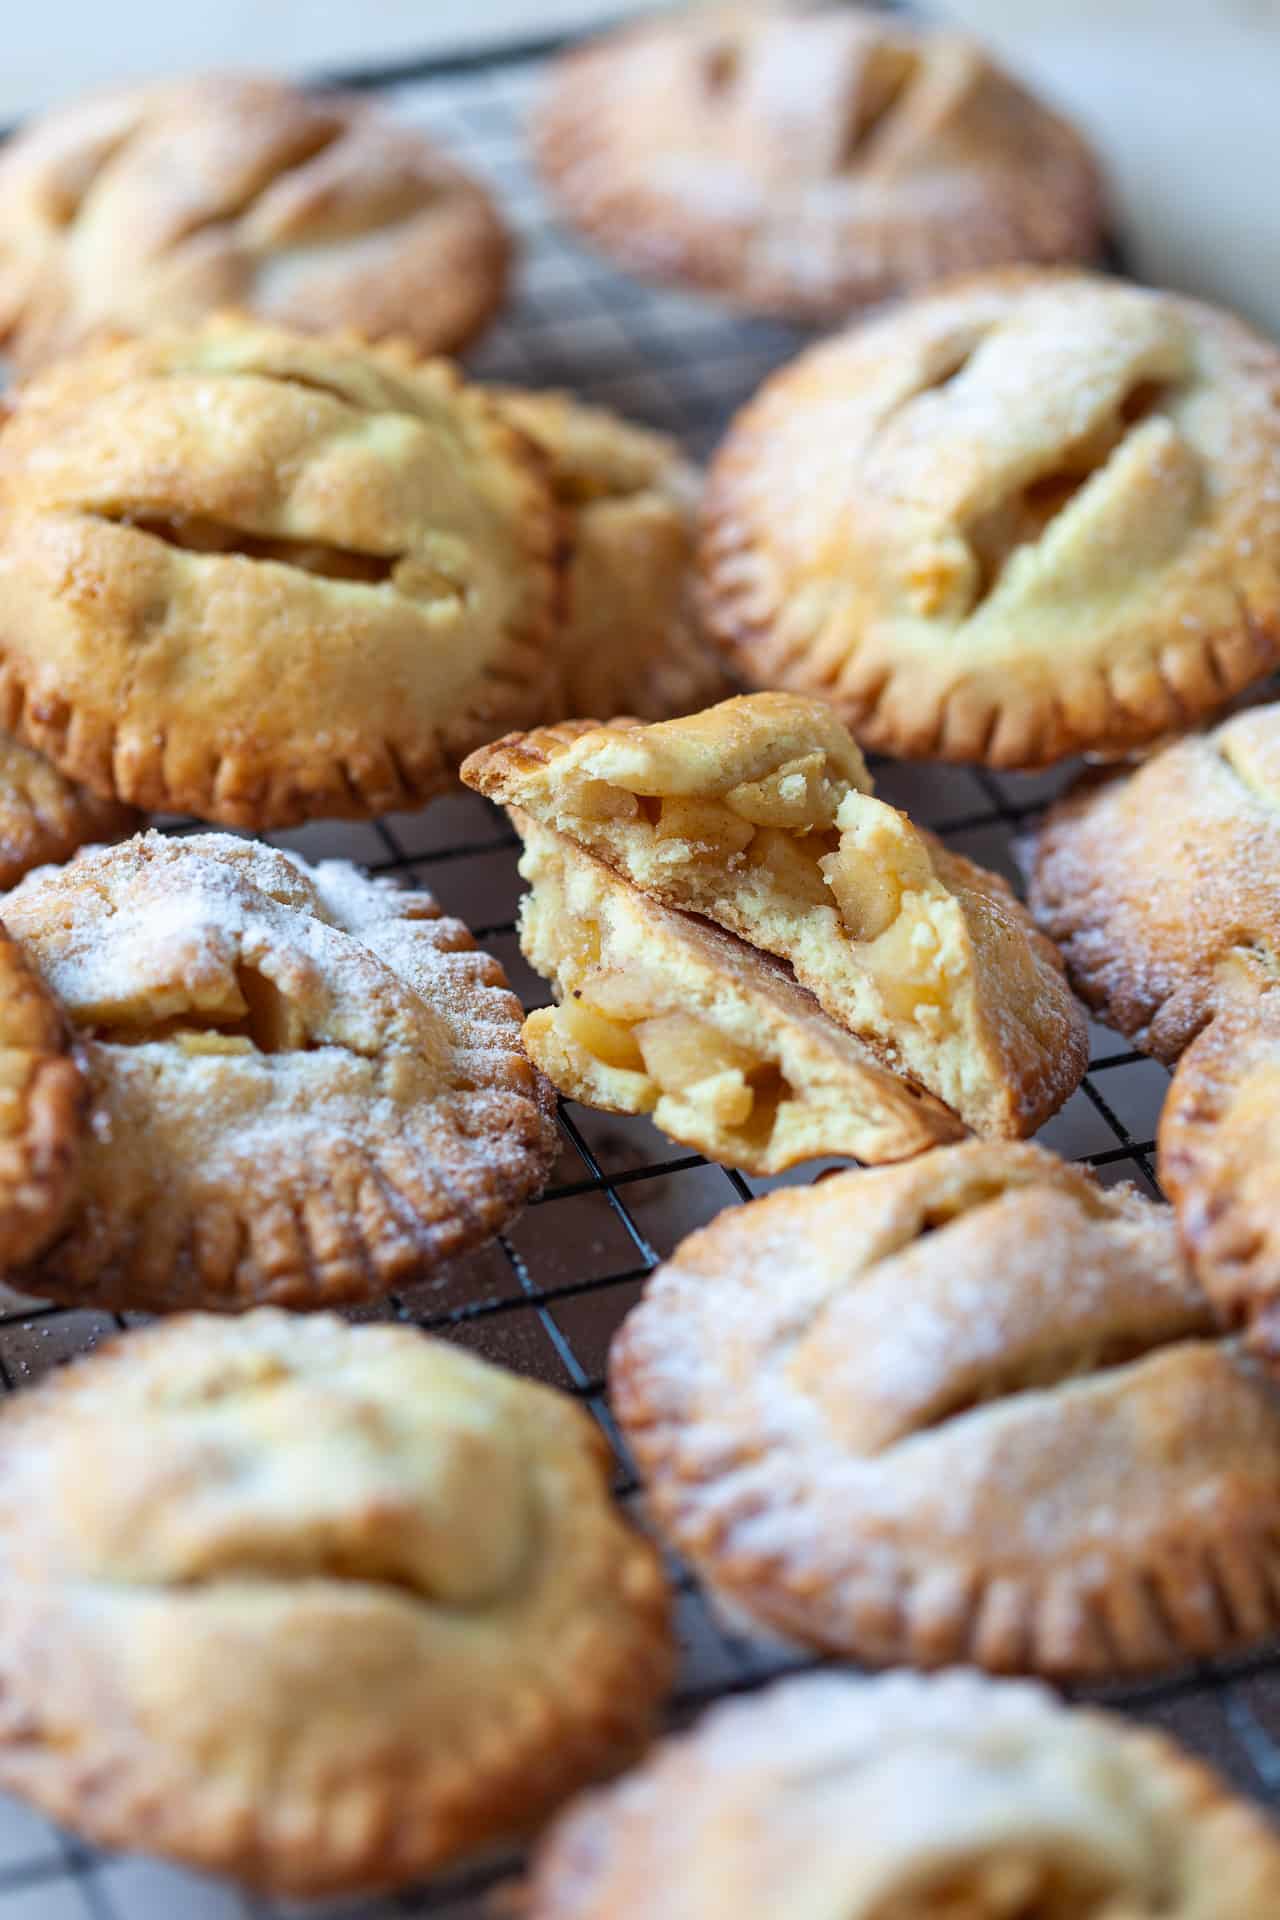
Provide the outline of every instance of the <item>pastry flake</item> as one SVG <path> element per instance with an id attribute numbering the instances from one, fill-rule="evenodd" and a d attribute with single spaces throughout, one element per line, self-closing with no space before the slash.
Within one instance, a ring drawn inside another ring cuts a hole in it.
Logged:
<path id="1" fill-rule="evenodd" d="M 645 277 L 698 287 L 750 310 L 830 325 L 858 307 L 917 289 L 949 273 L 1012 261 L 1088 260 L 1098 253 L 1103 193 L 1095 162 L 1081 137 L 967 38 L 848 8 L 774 7 L 699 8 L 678 19 L 617 31 L 559 61 L 534 128 L 534 152 L 543 176 L 568 218 L 624 267 Z"/>
<path id="2" fill-rule="evenodd" d="M 80 1166 L 88 1088 L 76 1058 L 68 1025 L 56 1000 L 4 926 L 0 924 L 0 1262 L 7 1271 L 32 1258 L 56 1235 L 72 1205 Z"/>
<path id="3" fill-rule="evenodd" d="M 533 440 L 549 461 L 553 488 L 562 513 L 568 551 L 565 607 L 555 645 L 562 672 L 555 710 L 565 715 L 624 711 L 652 721 L 700 708 L 732 691 L 716 652 L 702 634 L 693 603 L 694 530 L 701 480 L 672 440 L 601 409 L 582 404 L 563 393 L 492 387 L 489 391 L 509 419 Z"/>
<path id="4" fill-rule="evenodd" d="M 413 129 L 352 96 L 310 94 L 266 75 L 215 73 L 102 93 L 42 115 L 0 151 L 0 338 L 19 367 L 27 372 L 77 348 L 96 332 L 143 333 L 196 323 L 216 309 L 237 308 L 268 321 L 319 333 L 349 326 L 368 338 L 406 336 L 423 353 L 456 352 L 484 327 L 503 296 L 510 245 L 488 193 Z"/>
<path id="5" fill-rule="evenodd" d="M 1050 943 L 1040 938 L 1003 880 L 953 853 L 873 795 L 862 755 L 833 712 L 822 701 L 770 693 L 735 699 L 688 718 L 645 727 L 624 719 L 603 727 L 584 721 L 508 738 L 471 756 L 462 771 L 468 784 L 563 834 L 667 906 L 702 915 L 791 965 L 797 979 L 839 1024 L 872 1047 L 887 1065 L 926 1088 L 978 1132 L 1032 1132 L 1076 1086 L 1086 1066 L 1085 1028 Z"/>
<path id="6" fill-rule="evenodd" d="M 1069 271 L 1010 270 L 967 279 L 811 349 L 775 375 L 732 424 L 709 475 L 700 567 L 704 620 L 745 683 L 822 693 L 867 746 L 893 753 L 1012 767 L 1047 765 L 1078 751 L 1118 752 L 1184 729 L 1277 664 L 1280 638 L 1280 351 L 1226 313 L 1171 295 Z"/>
<path id="7" fill-rule="evenodd" d="M 520 938 L 525 957 L 556 989 L 560 1004 L 536 1011 L 524 1022 L 523 1043 L 533 1063 L 567 1096 L 601 1109 L 648 1114 L 671 1137 L 713 1159 L 767 1176 L 807 1159 L 842 1154 L 868 1162 L 903 1158 L 964 1134 L 963 1125 L 940 1103 L 887 1070 L 869 1050 L 834 1023 L 782 964 L 699 918 L 665 908 L 560 835 L 515 812 L 526 845 L 519 869 L 532 888 L 521 905 Z"/>
<path id="8" fill-rule="evenodd" d="M 71 1303 L 157 1311 L 195 1306 L 235 1311 L 260 1302 L 306 1308 L 379 1297 L 498 1230 L 544 1183 L 556 1152 L 551 1093 L 519 1047 L 520 1008 L 499 966 L 424 892 L 402 892 L 337 861 L 313 867 L 264 845 L 212 834 L 181 839 L 152 834 L 31 875 L 4 902 L 9 930 L 73 1024 L 92 1094 L 93 1122 L 83 1153 L 76 1202 L 57 1241 L 9 1278 L 30 1292 Z"/>
<path id="9" fill-rule="evenodd" d="M 508 719 L 542 714 L 554 674 L 549 648 L 558 601 L 556 505 L 537 453 L 482 394 L 441 362 L 416 367 L 406 355 L 230 321 L 101 350 L 62 362 L 26 386 L 0 436 L 0 712 L 22 739 L 98 792 L 156 810 L 183 810 L 225 824 L 262 828 L 320 815 L 357 817 L 420 803 L 447 784 L 458 758 Z"/>
<path id="10" fill-rule="evenodd" d="M 1015 1920 L 1086 1920 L 1256 1920 L 1280 1908 L 1280 1845 L 1266 1819 L 1166 1737 L 1101 1714 L 1065 1708 L 1039 1687 L 962 1673 L 933 1678 L 828 1674 L 788 1679 L 750 1698 L 717 1704 L 690 1731 L 663 1741 L 640 1768 L 610 1788 L 586 1795 L 559 1819 L 535 1858 L 528 1898 L 529 1920 L 678 1920 L 733 1913 L 745 1920 L 838 1913 L 842 1920 Z"/>
<path id="11" fill-rule="evenodd" d="M 1280 1491 L 1280 1406 L 1261 1372 L 1216 1332 L 1211 1306 L 1180 1260 L 1172 1214 L 1128 1189 L 1102 1190 L 1088 1173 L 1028 1144 L 945 1146 L 900 1167 L 845 1173 L 729 1211 L 678 1247 L 614 1340 L 611 1399 L 660 1526 L 737 1619 L 810 1647 L 872 1663 L 955 1664 L 1094 1679 L 1155 1669 L 1261 1642 L 1280 1625 L 1280 1564 L 1273 1523 Z"/>
<path id="12" fill-rule="evenodd" d="M 671 1670 L 667 1593 L 655 1550 L 623 1522 L 608 1496 L 609 1452 L 595 1423 L 568 1399 L 410 1329 L 259 1310 L 233 1321 L 192 1314 L 117 1340 L 9 1403 L 0 1422 L 6 1552 L 0 1578 L 0 1783 L 105 1846 L 139 1847 L 284 1893 L 307 1895 L 394 1885 L 527 1829 L 579 1786 L 626 1759 L 645 1737 Z"/>

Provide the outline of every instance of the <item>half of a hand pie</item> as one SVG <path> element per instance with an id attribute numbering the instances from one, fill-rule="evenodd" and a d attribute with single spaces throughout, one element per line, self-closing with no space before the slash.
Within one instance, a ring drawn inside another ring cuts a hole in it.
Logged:
<path id="1" fill-rule="evenodd" d="M 569 840 L 513 809 L 513 819 L 526 844 L 519 870 L 532 889 L 521 904 L 520 935 L 523 954 L 555 987 L 560 1004 L 531 1013 L 522 1032 L 526 1052 L 563 1094 L 597 1108 L 647 1114 L 670 1136 L 716 1160 L 766 1176 L 808 1159 L 836 1155 L 872 1162 L 903 1158 L 963 1134 L 963 1125 L 942 1104 L 890 1071 L 860 1042 L 841 1028 L 780 962 L 700 918 L 664 907 Z"/>
<path id="2" fill-rule="evenodd" d="M 949 850 L 896 809 L 877 800 L 859 749 L 831 710 L 817 699 L 768 694 L 731 700 L 686 719 L 643 727 L 633 721 L 583 722 L 507 738 L 471 756 L 462 770 L 468 784 L 563 834 L 667 906 L 700 914 L 790 964 L 798 980 L 844 1028 L 871 1046 L 884 1062 L 931 1092 L 977 1132 L 1004 1135 L 1032 1132 L 1074 1089 L 1086 1067 L 1085 1023 L 1066 985 L 1057 955 L 1000 878 Z"/>
<path id="3" fill-rule="evenodd" d="M 1096 1679 L 1153 1669 L 1258 1643 L 1280 1626 L 1280 1402 L 1260 1369 L 1217 1332 L 1211 1306 L 1179 1258 L 1173 1215 L 1129 1190 L 1101 1190 L 1088 1173 L 1029 1145 L 977 1144 L 941 1148 L 901 1167 L 848 1172 L 729 1211 L 682 1243 L 622 1328 L 611 1356 L 612 1403 L 636 1460 L 655 1519 L 736 1617 L 806 1645 L 873 1663 L 971 1664 Z"/>

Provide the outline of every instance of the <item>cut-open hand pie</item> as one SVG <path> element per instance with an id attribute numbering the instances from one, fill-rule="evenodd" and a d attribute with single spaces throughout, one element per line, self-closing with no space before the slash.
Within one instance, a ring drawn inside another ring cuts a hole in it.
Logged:
<path id="1" fill-rule="evenodd" d="M 1212 711 L 1280 660 L 1280 351 L 1231 316 L 1188 300 L 1079 273 L 1011 270 L 962 281 L 814 348 L 775 375 L 735 421 L 710 470 L 701 569 L 705 621 L 742 681 L 824 694 L 870 748 L 1009 767 L 1047 764 L 1080 750 L 1116 751 L 1151 741 Z"/>
<path id="2" fill-rule="evenodd" d="M 32 1258 L 57 1233 L 72 1203 L 80 1163 L 88 1087 L 72 1053 L 71 1033 L 54 996 L 4 927 L 0 924 L 0 1269 L 9 1269 Z"/>
<path id="3" fill-rule="evenodd" d="M 5 921 L 32 968 L 63 1005 L 79 1041 L 94 1109 L 74 1201 L 58 1239 L 8 1276 L 26 1291 L 69 1302 L 158 1310 L 194 1305 L 237 1310 L 261 1301 L 304 1308 L 377 1297 L 496 1231 L 544 1183 L 556 1150 L 549 1088 L 527 1061 L 519 1043 L 520 1008 L 499 967 L 428 895 L 369 880 L 341 861 L 313 867 L 264 845 L 215 834 L 181 839 L 151 834 L 30 875 L 4 902 Z"/>
<path id="4" fill-rule="evenodd" d="M 512 810 L 526 847 L 519 869 L 532 888 L 521 905 L 521 947 L 533 967 L 554 983 L 560 1004 L 530 1014 L 522 1033 L 526 1052 L 564 1094 L 599 1109 L 650 1114 L 669 1135 L 714 1159 L 766 1176 L 815 1156 L 844 1155 L 868 1162 L 900 1159 L 961 1135 L 964 1127 L 948 1109 L 886 1068 L 866 1047 L 831 1019 L 779 961 L 701 919 L 663 906 L 566 838 Z"/>
<path id="5" fill-rule="evenodd" d="M 737 1618 L 795 1641 L 868 1662 L 954 1663 L 1100 1679 L 1256 1644 L 1280 1627 L 1280 1396 L 1250 1359 L 1217 1333 L 1211 1307 L 1180 1259 L 1172 1214 L 1129 1190 L 1102 1190 L 1088 1173 L 1029 1145 L 975 1143 L 941 1148 L 904 1166 L 847 1172 L 728 1211 L 679 1246 L 617 1336 L 611 1358 L 612 1400 L 660 1526 Z"/>
<path id="6" fill-rule="evenodd" d="M 654 721 L 704 706 L 732 690 L 717 653 L 702 634 L 693 603 L 694 530 L 701 480 L 672 440 L 600 408 L 583 405 L 564 393 L 488 388 L 504 413 L 547 457 L 567 548 L 565 598 L 554 647 L 561 680 L 547 716 L 624 711 Z"/>
<path id="7" fill-rule="evenodd" d="M 1065 1708 L 1040 1688 L 967 1674 L 866 1678 L 832 1674 L 789 1679 L 751 1698 L 716 1705 L 692 1731 L 662 1742 L 640 1768 L 610 1788 L 586 1794 L 559 1819 L 534 1861 L 527 1920 L 932 1920 L 1260 1920 L 1280 1911 L 1280 1844 L 1266 1819 L 1166 1737 L 1101 1714 Z"/>
<path id="8" fill-rule="evenodd" d="M 550 644 L 559 608 L 557 507 L 537 452 L 485 396 L 440 362 L 418 367 L 399 353 L 230 321 L 90 352 L 58 364 L 25 386 L 0 434 L 0 722 L 94 790 L 152 809 L 186 811 L 227 824 L 264 828 L 318 815 L 363 815 L 422 802 L 447 783 L 460 756 L 503 726 L 541 718 L 555 676 Z"/>
<path id="9" fill-rule="evenodd" d="M 642 1743 L 671 1670 L 666 1592 L 656 1552 L 621 1520 L 608 1495 L 608 1451 L 596 1423 L 566 1398 L 408 1329 L 260 1310 L 233 1322 L 193 1314 L 125 1337 L 8 1402 L 0 1416 L 0 1784 L 102 1845 L 145 1849 L 296 1895 L 393 1885 L 525 1829 Z"/>
<path id="10" fill-rule="evenodd" d="M 488 321 L 503 295 L 508 254 L 505 232 L 489 195 L 416 131 L 352 96 L 308 94 L 266 75 L 217 73 L 152 83 L 85 98 L 38 118 L 0 150 L 0 340 L 24 371 L 51 360 L 100 330 L 135 333 L 196 322 L 216 308 L 237 308 L 308 331 L 350 326 L 369 338 L 404 335 L 423 352 L 456 352 Z"/>
<path id="11" fill-rule="evenodd" d="M 1098 250 L 1103 197 L 1096 165 L 1081 136 L 968 39 L 854 7 L 740 6 L 694 8 L 674 19 L 619 30 L 561 60 L 534 128 L 534 150 L 547 184 L 573 222 L 622 265 L 644 276 L 697 286 L 751 310 L 829 324 L 861 305 L 917 289 L 951 272 L 1011 261 L 1089 260 Z"/>
<path id="12" fill-rule="evenodd" d="M 469 785 L 561 833 L 666 905 L 706 916 L 744 940 L 789 962 L 797 979 L 844 1028 L 870 1045 L 885 1063 L 931 1092 L 978 1132 L 1009 1136 L 1033 1131 L 1073 1091 L 1086 1066 L 1085 1026 L 1054 953 L 1002 880 L 942 846 L 899 811 L 873 798 L 862 754 L 832 711 L 820 701 L 783 694 L 732 699 L 690 718 L 644 727 L 633 721 L 583 722 L 507 738 L 471 756 L 462 772 Z"/>

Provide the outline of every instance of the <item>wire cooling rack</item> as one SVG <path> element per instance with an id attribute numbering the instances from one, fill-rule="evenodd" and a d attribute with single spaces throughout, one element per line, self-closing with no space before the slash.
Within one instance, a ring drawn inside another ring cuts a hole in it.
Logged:
<path id="1" fill-rule="evenodd" d="M 378 93 L 491 181 L 523 239 L 523 266 L 514 303 L 470 362 L 477 375 L 538 386 L 560 385 L 678 435 L 694 455 L 704 455 L 761 377 L 803 345 L 804 336 L 781 327 L 732 319 L 708 304 L 645 289 L 616 276 L 559 230 L 526 168 L 522 130 L 551 42 L 340 78 Z M 608 1342 L 652 1268 L 690 1230 L 770 1186 L 677 1150 L 651 1124 L 564 1106 L 562 1152 L 550 1189 L 503 1237 L 365 1316 L 406 1318 L 493 1360 L 566 1390 L 589 1405 L 616 1447 L 620 1498 L 635 1506 L 636 1486 L 608 1412 L 603 1381 Z M 517 1863 L 507 1860 L 386 1899 L 298 1906 L 253 1900 L 226 1886 L 140 1859 L 104 1857 L 0 1797 L 0 1920 L 273 1920 L 302 1912 L 334 1920 L 480 1920 L 493 1890 Z M 546 1002 L 546 989 L 521 961 L 515 936 L 516 842 L 501 816 L 476 796 L 459 792 L 420 812 L 362 825 L 317 825 L 273 839 L 310 857 L 340 856 L 430 887 L 503 962 L 528 1007 Z M 1273 1654 L 1188 1671 L 1166 1681 L 1105 1696 L 1130 1714 L 1164 1726 L 1217 1765 L 1243 1791 L 1280 1809 L 1280 1658 Z M 1096 1026 L 1087 1080 L 1039 1137 L 1060 1154 L 1091 1163 L 1104 1181 L 1131 1180 L 1152 1195 L 1154 1126 L 1166 1084 L 1165 1071 Z M 956 848 L 1018 880 L 1014 846 L 1065 775 L 1002 776 L 971 769 L 877 765 L 877 789 Z M 672 1715 L 683 1720 L 710 1700 L 797 1664 L 734 1636 L 715 1623 L 688 1574 L 675 1566 L 683 1663 Z M 0 1289 L 0 1383 L 17 1390 L 123 1324 L 107 1314 L 50 1308 Z M 818 1169 L 811 1165 L 784 1179 L 807 1182 Z"/>

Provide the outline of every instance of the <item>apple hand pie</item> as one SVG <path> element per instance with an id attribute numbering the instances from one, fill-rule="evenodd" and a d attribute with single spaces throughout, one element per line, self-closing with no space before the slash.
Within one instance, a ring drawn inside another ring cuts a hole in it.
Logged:
<path id="1" fill-rule="evenodd" d="M 551 1094 L 519 1046 L 520 1008 L 499 966 L 425 893 L 403 892 L 338 861 L 314 867 L 262 844 L 214 834 L 177 839 L 154 833 L 30 875 L 4 902 L 5 921 L 29 964 L 67 1011 L 90 1084 L 93 1114 L 74 1201 L 57 1240 L 7 1276 L 25 1291 L 70 1303 L 156 1311 L 195 1306 L 237 1311 L 260 1301 L 307 1308 L 379 1297 L 496 1232 L 544 1183 L 556 1154 Z"/>
<path id="2" fill-rule="evenodd" d="M 940 1103 L 887 1070 L 867 1048 L 837 1025 L 778 961 L 702 920 L 660 905 L 567 839 L 512 810 L 526 847 L 519 870 L 532 889 L 521 904 L 520 939 L 525 956 L 556 988 L 560 1004 L 531 1013 L 521 1036 L 528 1056 L 564 1094 L 591 1106 L 626 1113 L 648 1113 L 667 1134 L 709 1157 L 760 1175 L 775 1174 L 805 1159 L 842 1154 L 867 1162 L 900 1159 L 963 1134 L 962 1124 Z"/>
<path id="3" fill-rule="evenodd" d="M 703 616 L 738 677 L 749 685 L 822 693 L 866 745 L 886 752 L 1011 767 L 1045 765 L 1079 751 L 1117 752 L 1187 727 L 1280 661 L 1280 351 L 1228 314 L 1185 299 L 1080 273 L 1011 270 L 965 280 L 811 349 L 772 377 L 733 423 L 709 473 L 701 567 Z"/>
<path id="4" fill-rule="evenodd" d="M 366 337 L 405 336 L 423 353 L 457 351 L 486 324 L 503 296 L 509 248 L 502 222 L 488 194 L 415 131 L 353 96 L 307 94 L 273 76 L 214 72 L 198 77 L 146 83 L 85 98 L 41 116 L 0 149 L 0 341 L 25 372 L 73 350 L 96 332 L 139 333 L 197 322 L 215 309 L 236 308 L 305 331 L 352 327 Z"/>
<path id="5" fill-rule="evenodd" d="M 665 905 L 705 916 L 751 944 L 783 959 L 829 1014 L 891 1067 L 936 1096 L 976 1132 L 1003 1135 L 1033 1132 L 1078 1084 L 1086 1064 L 1085 1027 L 1051 944 L 1039 936 L 1003 880 L 944 848 L 897 810 L 877 800 L 859 750 L 833 712 L 820 701 L 778 694 L 730 700 L 690 718 L 644 727 L 633 721 L 585 722 L 510 737 L 472 755 L 462 770 L 467 784 L 561 833 Z"/>
<path id="6" fill-rule="evenodd" d="M 717 653 L 702 633 L 693 602 L 694 529 L 702 479 L 668 438 L 561 393 L 490 387 L 487 391 L 505 414 L 546 456 L 563 521 L 567 551 L 566 603 L 554 643 L 561 681 L 547 716 L 624 711 L 652 721 L 693 711 L 732 691 Z"/>
<path id="7" fill-rule="evenodd" d="M 361 816 L 420 803 L 448 783 L 459 758 L 502 725 L 529 723 L 543 715 L 556 672 L 550 646 L 559 609 L 558 510 L 537 452 L 486 397 L 441 363 L 415 367 L 405 354 L 230 321 L 84 353 L 26 384 L 0 434 L 0 722 L 99 794 L 256 829 L 320 815 Z"/>
<path id="8" fill-rule="evenodd" d="M 1280 1628 L 1280 1402 L 1259 1370 L 1216 1331 L 1211 1306 L 1180 1260 L 1172 1214 L 1129 1189 L 1102 1190 L 1088 1173 L 1030 1145 L 975 1143 L 941 1148 L 900 1167 L 847 1172 L 728 1211 L 678 1246 L 616 1338 L 610 1362 L 612 1401 L 659 1525 L 737 1620 L 835 1655 L 875 1663 L 952 1664 L 1096 1679 L 1139 1673 L 1258 1644 Z"/>
<path id="9" fill-rule="evenodd" d="M 718 1704 L 690 1731 L 663 1741 L 639 1768 L 612 1787 L 586 1794 L 559 1819 L 535 1858 L 526 1911 L 535 1920 L 869 1920 L 1259 1920 L 1280 1911 L 1280 1843 L 1265 1818 L 1166 1737 L 1096 1712 L 1066 1708 L 1038 1687 L 959 1673 L 934 1678 L 827 1674 L 788 1679 L 750 1698 Z"/>
<path id="10" fill-rule="evenodd" d="M 131 1334 L 7 1402 L 0 1419 L 4 1554 L 0 1577 L 0 1785 L 101 1845 L 144 1849 L 298 1896 L 394 1885 L 530 1828 L 579 1786 L 624 1761 L 644 1740 L 671 1672 L 668 1602 L 658 1557 L 610 1502 L 608 1449 L 595 1422 L 566 1398 L 410 1329 L 259 1310 L 233 1322 L 193 1314 Z"/>
<path id="11" fill-rule="evenodd" d="M 772 5 L 697 7 L 675 18 L 617 30 L 560 60 L 533 130 L 535 156 L 549 188 L 573 223 L 624 267 L 646 277 L 697 287 L 753 311 L 830 325 L 860 305 L 895 297 L 957 271 L 1005 262 L 1092 259 L 1098 250 L 1104 198 L 1096 164 L 1082 137 L 971 41 L 950 31 L 911 27 L 881 11 Z"/>

